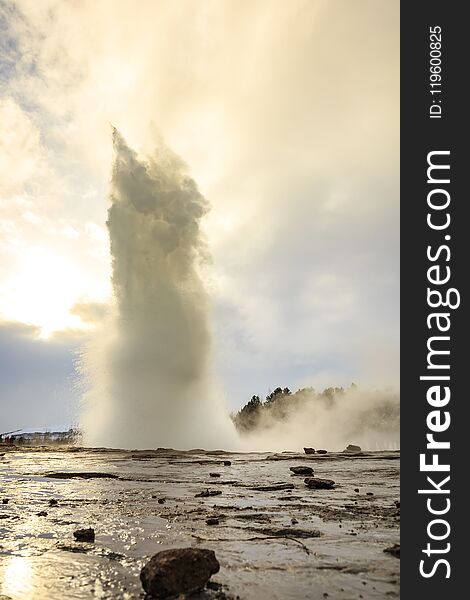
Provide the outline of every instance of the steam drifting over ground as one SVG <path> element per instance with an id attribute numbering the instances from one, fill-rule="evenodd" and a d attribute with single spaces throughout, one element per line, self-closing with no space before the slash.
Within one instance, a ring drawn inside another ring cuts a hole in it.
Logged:
<path id="1" fill-rule="evenodd" d="M 365 450 L 393 450 L 400 447 L 399 420 L 400 409 L 398 392 L 391 390 L 380 390 L 362 389 L 352 385 L 349 389 L 337 388 L 329 388 L 320 393 L 315 392 L 312 388 L 305 388 L 293 394 L 288 390 L 276 389 L 263 404 L 256 396 L 236 415 L 235 420 L 245 445 L 251 449 L 264 450 L 269 449 L 298 451 L 303 446 L 339 451 L 344 450 L 349 443 L 359 445 Z"/>
<path id="2" fill-rule="evenodd" d="M 199 226 L 209 206 L 187 173 L 184 163 L 161 143 L 154 156 L 144 160 L 129 148 L 119 132 L 113 130 L 114 159 L 107 226 L 110 238 L 115 306 L 95 341 L 82 356 L 82 369 L 89 387 L 84 400 L 83 427 L 87 444 L 121 447 L 145 447 L 170 446 L 180 448 L 233 448 L 238 438 L 227 412 L 215 389 L 210 372 L 211 343 L 208 300 L 198 269 L 205 252 Z"/>

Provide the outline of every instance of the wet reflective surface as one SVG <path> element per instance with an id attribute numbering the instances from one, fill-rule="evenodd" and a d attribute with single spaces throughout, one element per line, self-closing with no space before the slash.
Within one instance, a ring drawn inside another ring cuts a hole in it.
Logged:
<path id="1" fill-rule="evenodd" d="M 221 566 L 220 572 L 211 579 L 224 585 L 223 592 L 204 592 L 200 598 L 236 598 L 254 600 L 393 598 L 399 597 L 399 560 L 382 550 L 399 541 L 399 459 L 398 452 L 368 453 L 357 455 L 249 454 L 161 451 L 114 451 L 98 449 L 24 449 L 2 449 L 4 456 L 0 458 L 0 600 L 51 600 L 100 598 L 127 599 L 145 598 L 138 575 L 143 564 L 158 550 L 191 545 L 214 549 Z M 331 490 L 308 489 L 302 476 L 293 476 L 288 467 L 302 465 L 313 467 L 316 477 L 332 479 L 338 484 Z M 75 542 L 73 535 L 75 529 L 93 527 L 97 536 L 94 543 Z M 221 494 L 195 497 L 206 490 Z"/>

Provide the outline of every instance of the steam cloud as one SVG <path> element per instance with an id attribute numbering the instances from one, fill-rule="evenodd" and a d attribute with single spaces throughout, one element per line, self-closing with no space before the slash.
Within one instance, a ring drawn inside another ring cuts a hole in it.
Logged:
<path id="1" fill-rule="evenodd" d="M 294 394 L 279 394 L 272 400 L 262 405 L 251 403 L 238 413 L 235 419 L 244 443 L 252 449 L 264 450 L 269 449 L 300 451 L 303 446 L 341 451 L 350 443 L 359 445 L 365 450 L 388 450 L 398 449 L 400 445 L 400 433 L 399 426 L 400 412 L 399 393 L 392 390 L 381 390 L 361 389 L 353 385 L 345 391 L 341 388 L 329 388 L 319 395 L 311 388 L 302 389 Z"/>
<path id="2" fill-rule="evenodd" d="M 234 447 L 238 436 L 214 387 L 210 371 L 211 342 L 208 299 L 198 270 L 205 253 L 199 223 L 209 207 L 193 180 L 187 175 L 184 163 L 162 143 L 153 158 L 143 160 L 129 147 L 118 131 L 113 130 L 114 159 L 107 226 L 110 237 L 115 305 L 96 341 L 84 354 L 81 368 L 91 387 L 85 396 L 83 423 L 86 444 L 126 447 L 227 448 Z"/>

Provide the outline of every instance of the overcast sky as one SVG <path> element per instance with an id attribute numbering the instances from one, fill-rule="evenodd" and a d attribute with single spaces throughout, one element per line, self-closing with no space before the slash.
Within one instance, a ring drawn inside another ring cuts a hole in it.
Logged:
<path id="1" fill-rule="evenodd" d="M 106 212 L 111 159 L 110 123 L 140 152 L 151 151 L 159 135 L 182 157 L 212 208 L 203 225 L 213 261 L 205 274 L 213 306 L 214 368 L 232 410 L 256 394 L 264 395 L 278 385 L 291 387 L 359 384 L 385 385 L 398 383 L 399 303 L 399 0 L 119 0 L 19 0 L 0 3 L 0 432 L 19 427 L 46 426 L 72 422 L 77 411 L 80 382 L 74 372 L 75 355 L 102 317 L 111 294 Z"/>

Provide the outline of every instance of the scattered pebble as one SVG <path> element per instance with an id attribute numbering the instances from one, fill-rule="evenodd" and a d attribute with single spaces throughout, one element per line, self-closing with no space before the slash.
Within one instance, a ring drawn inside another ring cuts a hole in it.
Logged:
<path id="1" fill-rule="evenodd" d="M 309 475 L 313 476 L 314 474 L 314 469 L 308 466 L 293 466 L 295 467 L 290 467 L 290 471 L 294 473 L 296 475 Z"/>
<path id="2" fill-rule="evenodd" d="M 83 529 L 80 529 L 73 532 L 73 535 L 76 541 L 85 542 L 94 542 L 95 540 L 95 533 L 93 528 L 87 528 Z"/>
<path id="3" fill-rule="evenodd" d="M 332 489 L 336 483 L 332 480 L 311 477 L 305 479 L 304 482 L 307 487 L 314 489 Z"/>
<path id="4" fill-rule="evenodd" d="M 400 544 L 395 544 L 392 546 L 388 547 L 383 550 L 384 553 L 387 553 L 397 558 L 400 558 Z"/>
<path id="5" fill-rule="evenodd" d="M 206 489 L 206 490 L 195 495 L 195 497 L 207 497 L 221 495 L 222 493 L 222 491 L 216 490 L 212 490 Z"/>

